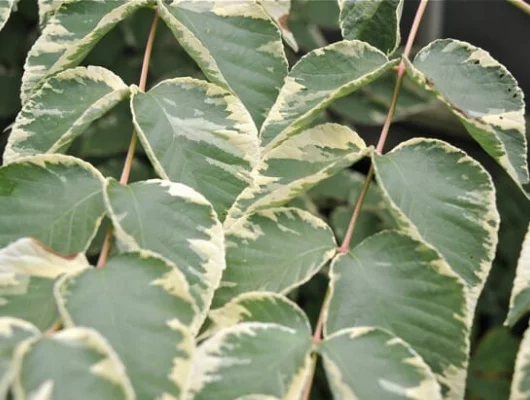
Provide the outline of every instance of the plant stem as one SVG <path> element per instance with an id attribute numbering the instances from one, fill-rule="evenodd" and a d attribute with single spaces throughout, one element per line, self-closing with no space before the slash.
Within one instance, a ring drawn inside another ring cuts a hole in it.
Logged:
<path id="1" fill-rule="evenodd" d="M 524 12 L 530 15 L 530 4 L 523 0 L 508 0 L 508 2 L 515 6 Z"/>
<path id="2" fill-rule="evenodd" d="M 309 377 L 308 378 L 308 382 L 312 382 L 313 381 L 316 368 L 317 359 L 317 355 L 315 352 L 311 357 L 311 372 Z M 312 385 L 308 384 L 304 387 L 304 391 L 302 399 L 305 400 L 309 400 Z"/>
<path id="3" fill-rule="evenodd" d="M 149 33 L 148 39 L 146 44 L 139 83 L 139 87 L 141 91 L 145 91 L 150 60 L 159 17 L 156 9 L 153 20 Z M 137 143 L 137 135 L 135 130 L 133 130 L 131 139 L 120 178 L 120 184 L 125 185 L 127 184 L 129 179 Z M 112 236 L 112 226 L 107 232 L 97 264 L 98 269 L 106 264 L 106 263 L 111 246 Z"/>

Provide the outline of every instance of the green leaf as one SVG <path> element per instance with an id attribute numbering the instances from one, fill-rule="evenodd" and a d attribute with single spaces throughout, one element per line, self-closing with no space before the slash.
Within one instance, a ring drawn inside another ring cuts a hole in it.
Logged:
<path id="1" fill-rule="evenodd" d="M 468 294 L 469 318 L 473 316 L 476 303 L 489 273 L 496 249 L 499 218 L 495 201 L 495 191 L 491 178 L 481 165 L 460 150 L 442 141 L 427 139 L 412 139 L 400 145 L 384 156 L 374 155 L 374 165 L 378 183 L 399 223 L 413 236 L 433 246 L 444 258 L 453 270 L 462 278 L 469 288 Z"/>
<path id="2" fill-rule="evenodd" d="M 530 395 L 530 328 L 527 328 L 522 339 L 517 356 L 514 371 L 511 388 L 510 400 L 526 400 Z"/>
<path id="3" fill-rule="evenodd" d="M 38 91 L 34 92 L 25 103 L 15 122 L 4 153 L 4 162 L 9 163 L 21 157 L 43 153 L 53 153 L 62 151 L 95 120 L 99 118 L 120 102 L 129 96 L 129 89 L 118 76 L 101 67 L 79 67 L 74 69 L 66 70 L 47 80 Z"/>
<path id="4" fill-rule="evenodd" d="M 194 308 L 185 278 L 177 269 L 151 254 L 144 252 L 123 254 L 110 259 L 103 269 L 89 269 L 75 275 L 65 276 L 56 287 L 56 298 L 66 327 L 83 326 L 94 328 L 105 337 L 121 359 L 132 382 L 137 398 L 141 399 L 156 398 L 163 395 L 181 398 L 187 384 L 192 353 L 194 344 L 188 327 L 194 316 Z"/>
<path id="5" fill-rule="evenodd" d="M 17 367 L 13 361 L 14 352 L 19 345 L 25 341 L 34 337 L 40 334 L 39 330 L 35 326 L 28 322 L 23 320 L 10 317 L 0 317 L 0 398 L 4 399 L 7 398 L 7 392 L 17 372 Z"/>
<path id="6" fill-rule="evenodd" d="M 229 90 L 239 97 L 252 116 L 257 126 L 261 126 L 277 95 L 287 71 L 287 63 L 279 31 L 261 6 L 253 2 L 189 1 L 174 1 L 169 4 L 162 0 L 158 0 L 158 11 L 181 45 L 197 63 L 208 79 L 224 88 Z"/>
<path id="7" fill-rule="evenodd" d="M 199 311 L 195 318 L 194 326 L 198 329 L 202 323 L 210 306 L 214 291 L 219 285 L 225 265 L 224 234 L 220 223 L 210 203 L 201 195 L 194 190 L 184 185 L 160 180 L 150 180 L 125 186 L 111 180 L 107 188 L 108 210 L 115 228 L 115 233 L 121 245 L 130 250 L 146 249 L 158 253 L 182 272 L 190 286 L 190 291 Z"/>
<path id="8" fill-rule="evenodd" d="M 431 371 L 424 361 L 407 343 L 383 330 L 370 327 L 358 327 L 341 330 L 325 339 L 320 345 L 318 349 L 323 358 L 327 377 L 336 400 L 362 399 L 392 399 L 397 398 L 422 400 L 429 399 L 441 399 L 440 388 Z"/>
<path id="9" fill-rule="evenodd" d="M 0 3 L 0 30 L 3 28 L 12 12 L 14 11 L 18 0 L 5 0 Z"/>
<path id="10" fill-rule="evenodd" d="M 222 281 L 214 299 L 214 307 L 219 307 L 234 297 L 242 293 L 252 291 L 265 291 L 286 293 L 306 282 L 324 265 L 333 257 L 337 246 L 330 228 L 320 219 L 305 211 L 292 208 L 272 208 L 242 217 L 225 229 L 226 241 L 226 259 L 227 267 L 223 274 Z M 287 247 L 289 251 L 277 251 Z"/>
<path id="11" fill-rule="evenodd" d="M 96 169 L 89 164 L 73 157 L 58 155 L 41 155 L 24 158 L 0 168 L 0 223 L 0 248 L 22 237 L 31 237 L 38 240 L 58 253 L 69 254 L 86 251 L 97 230 L 104 213 L 104 208 L 102 192 L 104 178 Z"/>
<path id="12" fill-rule="evenodd" d="M 313 51 L 302 57 L 289 73 L 275 103 L 262 127 L 260 132 L 262 143 L 268 149 L 275 147 L 285 139 L 301 131 L 324 109 L 337 98 L 342 97 L 356 90 L 374 80 L 395 65 L 396 61 L 389 61 L 385 54 L 366 43 L 358 41 L 341 41 Z"/>
<path id="13" fill-rule="evenodd" d="M 255 398 L 251 395 L 270 396 L 285 399 L 300 399 L 304 384 L 309 375 L 311 364 L 311 335 L 308 330 L 298 331 L 292 328 L 273 323 L 245 322 L 222 330 L 207 340 L 197 348 L 193 363 L 192 379 L 187 399 L 201 400 L 220 399 Z"/>
<path id="14" fill-rule="evenodd" d="M 338 28 L 339 8 L 336 0 L 322 0 L 318 1 L 310 0 L 292 0 L 292 8 L 291 13 L 300 18 L 308 22 L 316 24 L 330 30 L 334 30 Z"/>
<path id="15" fill-rule="evenodd" d="M 52 336 L 48 336 L 25 343 L 18 348 L 16 354 L 16 362 L 20 364 L 21 371 L 17 375 L 14 388 L 15 398 L 22 399 L 28 398 L 37 399 L 71 400 L 73 395 L 77 399 L 106 399 L 111 400 L 118 399 L 131 400 L 135 398 L 131 384 L 120 361 L 104 338 L 97 332 L 91 329 L 83 328 L 74 328 L 61 331 Z"/>
<path id="16" fill-rule="evenodd" d="M 514 326 L 516 322 L 522 318 L 526 313 L 530 311 L 530 224 L 523 243 L 517 265 L 516 274 L 510 299 L 510 304 L 507 319 L 506 317 L 505 325 Z"/>
<path id="17" fill-rule="evenodd" d="M 39 23 L 40 28 L 43 29 L 46 25 L 50 18 L 54 15 L 57 10 L 64 2 L 64 0 L 37 0 L 38 5 Z"/>
<path id="18" fill-rule="evenodd" d="M 407 71 L 420 85 L 444 102 L 462 123 L 471 135 L 508 173 L 520 185 L 530 182 L 527 161 L 527 142 L 525 134 L 524 105 L 523 94 L 512 74 L 485 51 L 467 43 L 449 39 L 435 41 L 420 51 L 416 56 L 413 64 L 408 62 Z"/>
<path id="19" fill-rule="evenodd" d="M 140 8 L 148 5 L 151 0 L 139 0 L 133 1 L 121 0 L 104 2 L 94 1 L 71 1 L 65 2 L 58 7 L 53 16 L 49 18 L 41 34 L 29 52 L 25 64 L 25 71 L 22 82 L 21 94 L 22 104 L 26 101 L 32 91 L 41 86 L 44 79 L 64 70 L 78 65 L 104 35 L 108 32 L 117 24 Z"/>
<path id="20" fill-rule="evenodd" d="M 297 44 L 295 38 L 290 30 L 287 22 L 291 6 L 291 0 L 259 0 L 259 4 L 262 6 L 265 11 L 272 19 L 278 28 L 281 32 L 284 40 L 294 52 L 298 52 L 299 49 Z"/>
<path id="21" fill-rule="evenodd" d="M 340 13 L 339 20 L 343 38 L 350 40 L 357 39 L 368 43 L 387 54 L 393 53 L 399 45 L 401 40 L 400 31 L 400 22 L 404 0 L 381 0 L 375 1 L 353 0 L 339 0 Z"/>
<path id="22" fill-rule="evenodd" d="M 238 99 L 224 89 L 206 82 L 189 78 L 178 78 L 162 82 L 146 93 L 135 93 L 131 102 L 134 120 L 141 142 L 157 173 L 165 179 L 186 184 L 201 192 L 210 201 L 221 216 L 232 204 L 237 196 L 251 181 L 250 173 L 258 158 L 258 144 L 256 128 L 250 116 Z"/>
<path id="23" fill-rule="evenodd" d="M 326 336 L 345 328 L 369 326 L 385 329 L 408 343 L 427 363 L 446 392 L 448 398 L 461 398 L 464 391 L 470 328 L 464 285 L 438 253 L 430 247 L 406 234 L 397 231 L 387 230 L 368 238 L 347 254 L 336 256 L 331 267 L 331 293 L 328 304 L 324 329 Z"/>

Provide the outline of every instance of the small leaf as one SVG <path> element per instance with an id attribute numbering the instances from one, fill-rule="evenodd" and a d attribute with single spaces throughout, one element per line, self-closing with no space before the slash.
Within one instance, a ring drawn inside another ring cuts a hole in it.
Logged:
<path id="1" fill-rule="evenodd" d="M 132 97 L 131 106 L 135 124 L 141 141 L 157 173 L 163 178 L 188 185 L 200 192 L 210 201 L 221 216 L 232 204 L 237 196 L 251 181 L 250 173 L 258 158 L 258 149 L 257 132 L 251 117 L 237 98 L 225 90 L 206 82 L 189 78 L 177 78 L 162 82 L 146 93 L 137 93 Z"/>
<path id="2" fill-rule="evenodd" d="M 295 38 L 289 29 L 288 23 L 288 19 L 291 5 L 291 0 L 260 0 L 259 3 L 273 20 L 276 25 L 280 30 L 285 41 L 294 52 L 298 52 L 298 45 L 296 42 Z"/>
<path id="3" fill-rule="evenodd" d="M 513 327 L 517 321 L 523 317 L 523 315 L 530 311 L 530 225 L 529 225 L 522 247 L 517 265 L 516 274 L 510 299 L 510 303 L 508 315 L 504 324 Z"/>
<path id="4" fill-rule="evenodd" d="M 249 111 L 258 127 L 262 125 L 264 119 L 277 96 L 280 87 L 287 72 L 287 63 L 279 31 L 264 10 L 257 4 L 253 2 L 227 1 L 174 1 L 169 4 L 162 0 L 158 0 L 158 11 L 181 45 L 197 63 L 209 80 L 233 92 L 242 102 Z"/>
<path id="5" fill-rule="evenodd" d="M 101 67 L 81 67 L 64 71 L 49 79 L 42 86 L 40 90 L 33 93 L 24 105 L 22 110 L 18 115 L 9 138 L 4 154 L 4 162 L 9 163 L 21 157 L 43 153 L 50 153 L 61 152 L 95 120 L 99 118 L 129 95 L 129 89 L 118 76 Z"/>
<path id="6" fill-rule="evenodd" d="M 15 398 L 20 399 L 30 398 L 37 399 L 71 400 L 73 395 L 78 400 L 91 399 L 113 400 L 117 399 L 132 400 L 135 396 L 129 379 L 126 375 L 122 364 L 110 346 L 98 332 L 87 328 L 73 328 L 23 344 L 17 349 L 16 357 L 21 369 L 16 379 L 14 389 Z"/>
<path id="7" fill-rule="evenodd" d="M 0 30 L 3 28 L 12 12 L 15 10 L 18 0 L 3 0 L 0 4 Z"/>
<path id="8" fill-rule="evenodd" d="M 358 327 L 341 330 L 325 339 L 319 346 L 319 352 L 323 358 L 327 377 L 336 400 L 365 399 L 386 399 L 395 398 L 423 400 L 428 399 L 441 399 L 440 388 L 431 371 L 423 359 L 405 342 L 399 338 L 388 333 L 383 330 L 369 327 Z"/>
<path id="9" fill-rule="evenodd" d="M 510 400 L 525 400 L 529 398 L 530 394 L 530 328 L 527 328 L 522 339 L 517 356 L 514 371 L 511 388 Z"/>
<path id="10" fill-rule="evenodd" d="M 262 144 L 267 150 L 275 147 L 285 139 L 301 131 L 324 109 L 337 98 L 342 97 L 356 90 L 374 80 L 395 65 L 396 61 L 390 61 L 382 52 L 366 43 L 358 41 L 341 41 L 313 51 L 302 57 L 289 73 L 275 103 L 262 127 L 260 132 Z"/>
<path id="11" fill-rule="evenodd" d="M 186 326 L 191 324 L 194 314 L 194 309 L 184 276 L 175 268 L 147 252 L 123 254 L 110 259 L 103 269 L 88 269 L 78 274 L 65 277 L 56 285 L 56 296 L 64 322 L 67 327 L 82 326 L 94 328 L 105 337 L 121 359 L 130 378 L 138 399 L 161 398 L 163 394 L 177 398 L 181 398 L 187 384 L 190 364 L 194 344 L 190 333 Z"/>
<path id="12" fill-rule="evenodd" d="M 223 275 L 221 284 L 214 297 L 214 307 L 219 307 L 234 297 L 242 293 L 252 291 L 265 291 L 286 293 L 310 279 L 316 272 L 335 255 L 336 245 L 331 229 L 321 220 L 307 212 L 298 209 L 278 208 L 259 211 L 236 220 L 231 226 L 226 228 L 226 257 L 227 267 Z M 277 251 L 283 248 L 289 251 Z"/>

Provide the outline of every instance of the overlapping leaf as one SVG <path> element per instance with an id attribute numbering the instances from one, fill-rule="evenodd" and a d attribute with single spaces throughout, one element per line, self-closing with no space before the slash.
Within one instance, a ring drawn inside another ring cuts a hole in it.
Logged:
<path id="1" fill-rule="evenodd" d="M 510 300 L 510 305 L 508 315 L 505 324 L 512 326 L 526 313 L 530 310 L 530 224 L 527 233 L 523 242 L 517 265 L 516 274 Z"/>
<path id="2" fill-rule="evenodd" d="M 18 1 L 19 0 L 5 0 L 0 3 L 0 30 L 3 28 L 12 12 L 15 8 Z"/>
<path id="3" fill-rule="evenodd" d="M 181 45 L 197 63 L 209 80 L 231 91 L 239 97 L 252 116 L 257 126 L 260 126 L 277 96 L 280 87 L 287 72 L 287 65 L 281 39 L 281 34 L 262 7 L 254 2 L 228 1 L 174 1 L 169 4 L 162 0 L 158 0 L 158 11 Z"/>
<path id="4" fill-rule="evenodd" d="M 319 346 L 319 351 L 323 358 L 327 376 L 335 399 L 339 400 L 362 399 L 379 399 L 394 398 L 423 400 L 428 399 L 441 399 L 440 388 L 431 371 L 425 362 L 407 343 L 383 330 L 369 327 L 358 327 L 339 331 L 324 340 Z"/>
<path id="5" fill-rule="evenodd" d="M 4 154 L 4 163 L 11 162 L 21 157 L 43 153 L 50 153 L 59 152 L 64 149 L 94 121 L 111 109 L 129 95 L 129 89 L 118 76 L 101 67 L 77 67 L 60 73 L 46 81 L 40 90 L 36 92 L 27 100 L 17 118 L 11 132 Z"/>
<path id="6" fill-rule="evenodd" d="M 526 400 L 530 395 L 530 328 L 527 328 L 522 339 L 517 356 L 512 380 L 510 400 Z"/>
<path id="7" fill-rule="evenodd" d="M 193 340 L 188 328 L 194 317 L 194 307 L 185 278 L 178 270 L 161 259 L 145 252 L 123 254 L 110 259 L 103 269 L 89 269 L 75 275 L 67 276 L 57 284 L 56 295 L 66 327 L 84 326 L 96 329 L 105 337 L 121 359 L 138 398 L 181 397 L 187 385 L 193 349 Z"/>
<path id="8" fill-rule="evenodd" d="M 224 273 L 220 287 L 215 296 L 214 307 L 220 306 L 241 293 L 252 291 L 267 291 L 285 293 L 310 279 L 335 253 L 336 245 L 331 229 L 320 219 L 302 210 L 286 208 L 277 208 L 257 212 L 238 219 L 226 230 L 226 257 L 227 267 Z M 287 247 L 290 251 L 277 251 Z"/>
<path id="9" fill-rule="evenodd" d="M 158 174 L 163 178 L 189 185 L 203 194 L 212 204 L 221 217 L 238 195 L 250 182 L 250 172 L 257 161 L 258 153 L 257 132 L 250 116 L 238 99 L 225 90 L 212 84 L 189 78 L 178 78 L 162 82 L 146 93 L 137 93 L 133 96 L 131 104 L 135 124 L 142 143 Z"/>

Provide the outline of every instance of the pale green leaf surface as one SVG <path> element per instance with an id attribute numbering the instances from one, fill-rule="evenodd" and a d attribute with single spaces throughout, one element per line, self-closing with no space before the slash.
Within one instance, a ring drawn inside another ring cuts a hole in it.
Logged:
<path id="1" fill-rule="evenodd" d="M 271 110 L 260 131 L 262 145 L 268 150 L 276 146 L 288 137 L 300 132 L 305 127 L 324 109 L 336 99 L 354 91 L 374 80 L 394 65 L 396 61 L 389 61 L 385 54 L 366 43 L 358 41 L 341 41 L 313 51 L 307 54 L 298 61 L 289 73 Z"/>
<path id="2" fill-rule="evenodd" d="M 236 220 L 225 232 L 227 269 L 224 271 L 221 284 L 214 297 L 214 307 L 219 307 L 234 297 L 242 293 L 252 291 L 265 291 L 285 293 L 309 280 L 335 254 L 336 244 L 331 229 L 320 219 L 305 211 L 292 208 L 275 208 L 259 211 Z M 283 248 L 289 251 L 278 251 Z"/>
<path id="3" fill-rule="evenodd" d="M 387 54 L 393 53 L 400 43 L 401 38 L 400 33 L 400 22 L 404 0 L 379 0 L 375 1 L 355 0 L 339 0 L 340 14 L 339 21 L 343 37 L 349 40 L 357 39 L 368 43 Z"/>
<path id="4" fill-rule="evenodd" d="M 407 343 L 383 330 L 370 327 L 359 327 L 341 330 L 325 339 L 317 348 L 323 358 L 327 377 L 335 400 L 368 399 L 394 399 L 441 400 L 440 387 L 426 363 Z"/>
<path id="5" fill-rule="evenodd" d="M 209 80 L 231 91 L 239 97 L 252 116 L 257 126 L 261 125 L 275 100 L 287 71 L 287 64 L 281 39 L 281 34 L 262 7 L 254 2 L 228 1 L 174 1 L 169 4 L 162 0 L 158 0 L 158 9 L 161 17 L 172 31 L 181 45 L 196 62 Z"/>
<path id="6" fill-rule="evenodd" d="M 522 339 L 517 356 L 513 375 L 510 396 L 510 400 L 527 400 L 530 396 L 530 328 L 527 328 Z"/>
<path id="7" fill-rule="evenodd" d="M 370 237 L 348 253 L 335 258 L 331 267 L 331 293 L 327 306 L 324 330 L 326 336 L 345 328 L 369 326 L 385 329 L 407 342 L 428 364 L 446 392 L 448 398 L 463 396 L 466 374 L 470 327 L 464 285 L 443 259 L 430 247 L 404 233 L 388 230 Z"/>
<path id="8" fill-rule="evenodd" d="M 59 152 L 64 149 L 94 121 L 102 116 L 120 102 L 129 96 L 129 89 L 118 76 L 103 68 L 90 66 L 66 70 L 47 80 L 38 91 L 34 92 L 25 103 L 14 124 L 3 157 L 5 163 L 9 163 L 21 157 L 44 153 L 52 153 Z"/>
<path id="9" fill-rule="evenodd" d="M 84 326 L 96 329 L 105 337 L 121 359 L 130 378 L 138 399 L 144 399 L 161 397 L 163 393 L 181 398 L 188 381 L 190 364 L 194 343 L 188 327 L 194 318 L 194 308 L 187 284 L 184 277 L 177 269 L 149 253 L 143 251 L 138 253 L 126 253 L 110 259 L 103 269 L 87 269 L 79 274 L 64 277 L 56 287 L 56 296 L 63 319 L 66 326 Z"/>
<path id="10" fill-rule="evenodd" d="M 508 315 L 505 322 L 506 325 L 513 326 L 526 313 L 530 311 L 530 224 L 525 237 L 517 264 L 516 274 L 510 300 Z"/>
<path id="11" fill-rule="evenodd" d="M 265 11 L 272 19 L 281 32 L 284 40 L 294 52 L 298 52 L 299 48 L 295 38 L 293 34 L 290 30 L 287 22 L 291 6 L 291 0 L 259 0 L 259 4 L 263 7 Z"/>
<path id="12" fill-rule="evenodd" d="M 129 250 L 146 249 L 157 253 L 170 262 L 184 274 L 190 286 L 190 291 L 199 311 L 195 318 L 195 328 L 200 327 L 210 306 L 214 291 L 218 287 L 225 264 L 224 235 L 222 228 L 212 207 L 204 197 L 194 190 L 184 185 L 160 180 L 151 180 L 124 186 L 112 180 L 107 187 L 108 209 L 115 228 L 115 233 L 120 243 Z"/>
<path id="13" fill-rule="evenodd" d="M 17 375 L 14 387 L 15 399 L 39 399 L 70 400 L 74 397 L 80 400 L 98 399 L 105 400 L 131 400 L 135 398 L 131 383 L 125 373 L 123 365 L 105 339 L 96 331 L 86 328 L 73 328 L 58 332 L 52 336 L 46 336 L 39 339 L 23 343 L 16 351 L 16 361 L 20 366 L 20 370 Z"/>
<path id="14" fill-rule="evenodd" d="M 210 201 L 221 216 L 232 204 L 237 196 L 251 181 L 250 173 L 257 161 L 259 152 L 256 128 L 250 116 L 240 101 L 227 91 L 215 85 L 202 81 L 189 78 L 178 78 L 161 82 L 146 93 L 136 93 L 131 100 L 134 122 L 139 134 L 139 138 L 157 173 L 165 179 L 186 184 L 200 192 Z"/>
<path id="15" fill-rule="evenodd" d="M 39 21 L 40 28 L 43 29 L 47 23 L 50 18 L 54 15 L 57 10 L 64 2 L 64 0 L 37 0 L 38 5 Z"/>
<path id="16" fill-rule="evenodd" d="M 0 2 L 0 30 L 3 28 L 9 18 L 9 17 L 14 10 L 18 1 L 19 0 L 4 0 Z"/>

